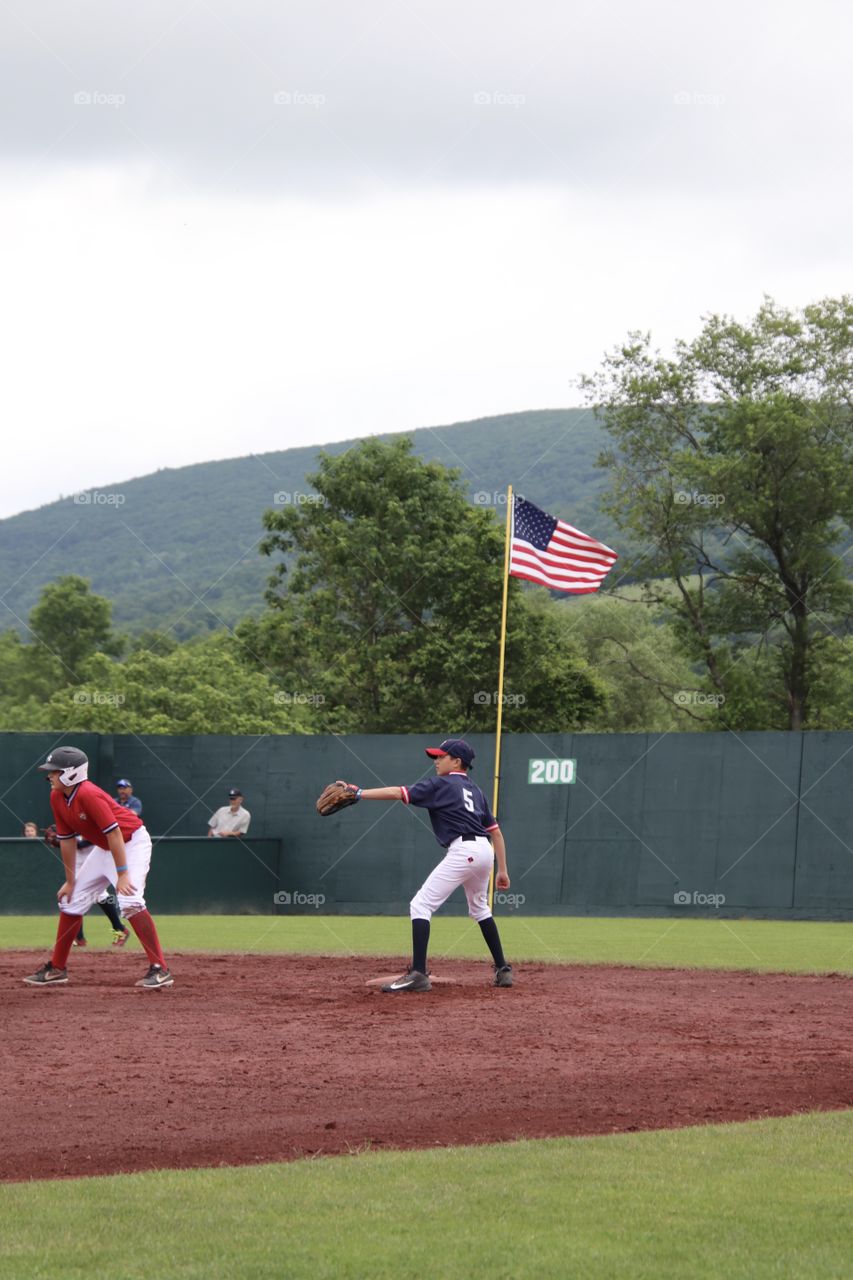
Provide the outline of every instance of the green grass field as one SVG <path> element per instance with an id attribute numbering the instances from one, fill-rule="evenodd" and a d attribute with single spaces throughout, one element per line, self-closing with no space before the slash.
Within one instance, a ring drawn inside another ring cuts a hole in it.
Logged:
<path id="1" fill-rule="evenodd" d="M 845 1112 L 742 1124 L 599 1138 L 554 1140 L 412 1153 L 384 1153 L 237 1169 L 153 1173 L 4 1187 L 0 1190 L 3 1236 L 0 1276 L 9 1280 L 92 1278 L 299 1277 L 469 1278 L 556 1277 L 648 1278 L 723 1277 L 850 1277 L 853 1252 L 853 1175 L 850 1162 L 853 1113 Z"/>
<path id="2" fill-rule="evenodd" d="M 404 1153 L 370 1153 L 236 1169 L 178 1171 L 0 1186 L 0 1280 L 220 1277 L 393 1277 L 397 1280 L 468 1277 L 701 1278 L 849 1277 L 853 1271 L 853 1110 L 723 1126 Z M 704 920 L 513 918 L 500 921 L 513 960 L 853 973 L 853 926 L 845 924 Z M 158 920 L 167 950 L 405 955 L 408 930 L 405 919 L 356 917 L 162 917 Z M 462 918 L 443 918 L 435 921 L 433 958 L 483 955 L 479 930 Z M 47 947 L 55 931 L 55 917 L 0 917 L 0 947 Z M 108 945 L 107 923 L 93 913 L 86 928 L 92 945 Z"/>
<path id="3" fill-rule="evenodd" d="M 705 919 L 526 917 L 516 915 L 499 917 L 506 952 L 512 959 L 565 963 L 744 969 L 761 971 L 853 973 L 853 923 L 838 923 Z M 400 917 L 345 917 L 312 915 L 288 917 L 228 916 L 158 916 L 158 926 L 166 949 L 248 953 L 406 955 L 409 942 L 408 920 Z M 433 921 L 431 956 L 437 962 L 442 956 L 483 958 L 484 948 L 479 929 L 464 917 L 440 917 Z M 48 948 L 55 937 L 56 917 L 0 917 L 0 948 Z M 109 926 L 97 911 L 87 917 L 86 931 L 90 946 L 107 947 L 112 937 Z"/>

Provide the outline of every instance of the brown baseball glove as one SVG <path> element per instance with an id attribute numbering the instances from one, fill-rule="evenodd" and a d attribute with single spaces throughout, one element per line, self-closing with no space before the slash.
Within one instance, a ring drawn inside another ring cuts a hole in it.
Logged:
<path id="1" fill-rule="evenodd" d="M 316 811 L 322 816 L 329 816 L 344 808 L 357 803 L 361 796 L 361 789 L 357 785 L 338 780 L 326 786 L 316 802 Z"/>
<path id="2" fill-rule="evenodd" d="M 56 824 L 52 824 L 44 829 L 43 836 L 45 842 L 52 848 L 59 848 L 61 843 L 58 837 Z"/>

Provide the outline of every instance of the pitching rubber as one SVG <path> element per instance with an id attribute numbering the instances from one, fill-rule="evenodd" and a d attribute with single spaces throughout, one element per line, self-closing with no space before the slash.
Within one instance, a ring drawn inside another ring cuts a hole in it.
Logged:
<path id="1" fill-rule="evenodd" d="M 365 980 L 365 985 L 371 987 L 377 987 L 395 982 L 406 975 L 404 971 L 396 973 Z M 460 985 L 459 979 L 438 976 L 433 973 L 429 974 L 431 985 Z"/>

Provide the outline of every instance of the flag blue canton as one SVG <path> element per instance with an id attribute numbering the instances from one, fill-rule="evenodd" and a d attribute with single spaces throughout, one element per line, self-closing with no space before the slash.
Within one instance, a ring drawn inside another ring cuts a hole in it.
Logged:
<path id="1" fill-rule="evenodd" d="M 528 542 L 539 550 L 544 550 L 548 547 L 557 524 L 557 520 L 524 499 L 516 499 L 514 517 L 514 538 Z"/>

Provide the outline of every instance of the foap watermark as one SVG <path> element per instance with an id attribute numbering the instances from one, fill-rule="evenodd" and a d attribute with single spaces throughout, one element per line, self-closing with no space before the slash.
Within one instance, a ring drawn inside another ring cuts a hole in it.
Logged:
<path id="1" fill-rule="evenodd" d="M 79 705 L 120 706 L 125 705 L 126 699 L 124 694 L 107 691 L 93 690 L 94 691 L 78 690 L 73 693 L 73 702 Z"/>
<path id="2" fill-rule="evenodd" d="M 726 899 L 723 893 L 705 893 L 698 891 L 679 890 L 673 893 L 673 905 L 678 906 L 698 906 L 719 908 L 725 904 Z"/>
<path id="3" fill-rule="evenodd" d="M 126 105 L 126 95 L 122 93 L 115 93 L 96 90 L 81 90 L 74 93 L 74 105 L 120 107 Z"/>
<path id="4" fill-rule="evenodd" d="M 108 506 L 120 507 L 124 505 L 126 499 L 124 494 L 117 492 L 105 492 L 92 490 L 78 492 L 73 495 L 73 502 L 77 505 Z"/>
<path id="5" fill-rule="evenodd" d="M 526 95 L 522 93 L 497 90 L 489 91 L 482 90 L 474 93 L 473 98 L 475 106 L 491 106 L 517 108 L 526 104 Z"/>
<path id="6" fill-rule="evenodd" d="M 105 895 L 101 889 L 88 891 L 79 898 L 79 903 L 83 910 L 84 914 L 97 905 L 102 904 L 109 904 L 118 908 L 120 904 L 117 894 L 109 892 Z M 64 900 L 68 901 L 67 896 Z"/>
<path id="7" fill-rule="evenodd" d="M 474 504 L 480 506 L 488 506 L 497 507 L 506 506 L 507 500 L 507 494 L 506 490 L 501 490 L 497 491 L 478 491 L 474 493 L 473 498 Z M 516 493 L 516 497 L 523 501 L 523 495 Z"/>
<path id="8" fill-rule="evenodd" d="M 326 896 L 321 893 L 307 892 L 297 889 L 291 890 L 280 890 L 273 894 L 273 903 L 277 906 L 306 906 L 318 909 L 326 903 Z"/>
<path id="9" fill-rule="evenodd" d="M 526 696 L 522 693 L 505 693 L 500 695 L 496 692 L 492 692 L 480 690 L 474 693 L 472 701 L 476 706 L 496 706 L 500 703 L 505 706 L 522 706 L 526 704 Z"/>
<path id="10" fill-rule="evenodd" d="M 509 910 L 517 910 L 525 905 L 526 898 L 525 894 L 502 891 L 497 891 L 494 895 L 494 904 L 505 907 Z"/>
<path id="11" fill-rule="evenodd" d="M 327 500 L 323 495 L 298 491 L 279 491 L 274 494 L 274 505 L 288 505 L 301 506 L 326 505 Z"/>
<path id="12" fill-rule="evenodd" d="M 693 90 L 682 90 L 673 93 L 673 103 L 677 106 L 694 106 L 718 108 L 725 104 L 726 99 L 723 94 L 715 92 L 704 92 Z"/>
<path id="13" fill-rule="evenodd" d="M 278 106 L 286 106 L 307 107 L 316 109 L 325 105 L 327 100 L 325 94 L 317 92 L 308 92 L 296 89 L 280 90 L 273 94 L 273 103 Z"/>
<path id="14" fill-rule="evenodd" d="M 273 700 L 276 705 L 324 705 L 326 700 L 322 693 L 301 691 L 290 692 L 286 691 L 276 691 Z"/>
<path id="15" fill-rule="evenodd" d="M 679 706 L 707 706 L 719 708 L 725 704 L 726 698 L 723 693 L 685 690 L 679 690 L 673 696 L 674 703 Z"/>
<path id="16" fill-rule="evenodd" d="M 679 505 L 691 505 L 703 507 L 714 507 L 721 506 L 725 501 L 725 496 L 721 494 L 702 493 L 697 491 L 687 491 L 681 490 L 674 493 L 674 502 Z"/>

